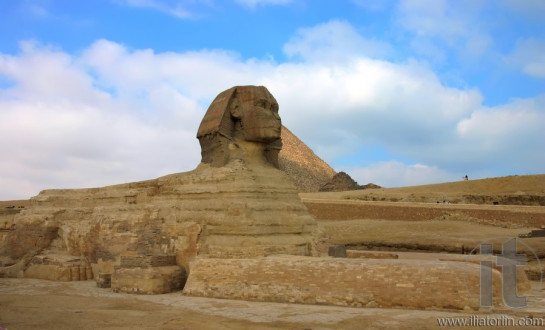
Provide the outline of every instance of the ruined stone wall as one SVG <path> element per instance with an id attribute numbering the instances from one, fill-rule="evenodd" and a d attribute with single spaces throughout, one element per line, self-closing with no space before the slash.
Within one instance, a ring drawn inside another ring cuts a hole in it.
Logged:
<path id="1" fill-rule="evenodd" d="M 190 275 L 183 291 L 185 295 L 206 297 L 262 301 L 336 305 L 341 306 L 390 308 L 395 307 L 422 309 L 479 309 L 479 265 L 445 261 L 428 261 L 420 260 L 317 258 L 286 256 L 249 259 L 196 259 L 192 262 Z M 495 307 L 501 305 L 501 274 L 495 269 L 493 273 Z"/>

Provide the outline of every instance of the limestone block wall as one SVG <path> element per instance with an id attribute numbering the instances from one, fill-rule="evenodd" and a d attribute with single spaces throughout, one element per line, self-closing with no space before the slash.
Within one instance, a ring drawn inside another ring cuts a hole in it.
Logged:
<path id="1" fill-rule="evenodd" d="M 261 301 L 332 305 L 362 307 L 398 307 L 420 309 L 479 309 L 479 265 L 458 262 L 442 261 L 379 259 L 351 259 L 284 256 L 247 259 L 211 259 L 197 258 L 191 264 L 191 271 L 183 292 L 187 295 L 194 296 Z M 493 270 L 494 307 L 501 305 L 501 275 L 497 270 Z"/>

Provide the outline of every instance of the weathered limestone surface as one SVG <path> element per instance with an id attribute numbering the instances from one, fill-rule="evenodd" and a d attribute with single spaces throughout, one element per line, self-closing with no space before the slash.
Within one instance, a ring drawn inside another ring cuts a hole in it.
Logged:
<path id="1" fill-rule="evenodd" d="M 278 153 L 282 144 L 280 136 L 281 124 L 276 101 L 265 87 L 243 86 L 232 88 L 220 94 L 212 103 L 201 123 L 197 136 L 202 147 L 202 162 L 194 171 L 165 176 L 157 179 L 98 188 L 46 190 L 31 199 L 29 206 L 16 215 L 13 223 L 15 227 L 0 245 L 0 276 L 22 276 L 33 257 L 55 246 L 55 253 L 60 252 L 79 257 L 92 265 L 103 261 L 119 265 L 119 255 L 128 251 L 137 255 L 174 255 L 178 266 L 187 267 L 189 261 L 198 255 L 223 258 L 237 258 L 279 254 L 309 255 L 313 253 L 316 222 L 299 198 L 297 190 L 286 174 L 278 169 Z M 103 279 L 113 272 L 94 267 Z"/>
<path id="2" fill-rule="evenodd" d="M 292 256 L 272 256 L 272 257 L 249 259 L 212 259 L 196 258 L 191 265 L 191 272 L 183 291 L 185 295 L 247 300 L 315 304 L 323 304 L 360 307 L 381 307 L 385 308 L 398 307 L 421 309 L 479 309 L 479 293 L 480 269 L 478 264 L 445 261 L 374 259 L 311 258 Z M 494 306 L 501 306 L 501 273 L 494 269 L 493 274 Z"/>

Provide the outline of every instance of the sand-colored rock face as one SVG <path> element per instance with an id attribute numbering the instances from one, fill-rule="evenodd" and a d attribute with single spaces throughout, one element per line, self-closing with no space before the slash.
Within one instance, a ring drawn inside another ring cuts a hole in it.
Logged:
<path id="1" fill-rule="evenodd" d="M 187 267 L 189 261 L 198 255 L 221 258 L 248 257 L 277 254 L 309 255 L 313 253 L 316 222 L 299 199 L 297 190 L 286 174 L 277 168 L 277 158 L 281 145 L 278 105 L 265 87 L 244 86 L 232 88 L 218 95 L 209 108 L 198 131 L 198 137 L 202 147 L 202 163 L 193 171 L 170 175 L 152 180 L 91 189 L 47 190 L 32 198 L 30 205 L 17 215 L 14 221 L 16 228 L 10 232 L 0 247 L 1 268 L 0 273 L 12 276 L 18 276 L 34 255 L 50 250 L 84 258 L 90 263 L 118 260 L 119 255 L 128 251 L 140 255 L 175 255 L 178 265 Z"/>

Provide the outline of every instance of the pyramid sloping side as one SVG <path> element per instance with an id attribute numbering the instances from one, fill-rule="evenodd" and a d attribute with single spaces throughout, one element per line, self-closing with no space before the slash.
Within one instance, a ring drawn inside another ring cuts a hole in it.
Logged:
<path id="1" fill-rule="evenodd" d="M 282 140 L 283 144 L 282 149 L 279 154 L 279 167 L 288 174 L 294 182 L 298 189 L 302 192 L 315 192 L 319 191 L 320 187 L 327 183 L 337 173 L 328 164 L 319 157 L 306 145 L 289 130 L 283 126 L 282 129 Z"/>

